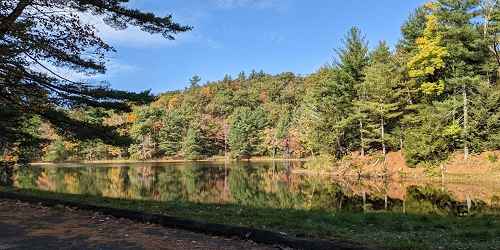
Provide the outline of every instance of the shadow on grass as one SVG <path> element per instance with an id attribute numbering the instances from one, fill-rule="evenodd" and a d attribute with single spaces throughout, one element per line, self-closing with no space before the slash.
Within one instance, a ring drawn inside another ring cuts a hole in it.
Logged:
<path id="1" fill-rule="evenodd" d="M 408 214 L 389 212 L 371 212 L 365 213 L 337 212 L 318 210 L 265 208 L 227 204 L 207 204 L 182 201 L 167 201 L 131 200 L 107 198 L 96 196 L 55 193 L 35 190 L 9 188 L 3 187 L 0 191 L 6 193 L 61 201 L 92 206 L 166 215 L 175 218 L 185 218 L 189 220 L 181 219 L 177 222 L 188 223 L 198 222 L 202 225 L 210 227 L 209 223 L 221 226 L 220 230 L 234 230 L 223 226 L 228 225 L 265 230 L 259 233 L 265 234 L 268 230 L 284 236 L 285 233 L 293 238 L 297 237 L 311 239 L 316 242 L 325 242 L 324 239 L 344 247 L 339 249 L 358 249 L 362 246 L 369 248 L 398 249 L 495 249 L 500 243 L 500 228 L 499 217 L 494 215 L 479 215 L 464 217 L 449 216 Z M 195 231 L 217 234 L 217 232 L 206 231 L 204 226 Z M 190 230 L 199 226 L 191 226 Z"/>

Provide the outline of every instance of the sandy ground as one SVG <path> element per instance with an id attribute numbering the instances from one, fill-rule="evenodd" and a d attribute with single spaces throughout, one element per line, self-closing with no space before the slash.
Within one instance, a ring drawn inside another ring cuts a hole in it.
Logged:
<path id="1" fill-rule="evenodd" d="M 211 236 L 175 229 L 166 228 L 156 225 L 138 223 L 124 219 L 117 219 L 91 212 L 74 210 L 63 207 L 51 208 L 7 200 L 0 200 L 0 250 L 13 249 L 96 249 L 102 250 L 115 249 L 233 249 L 257 250 L 283 249 L 235 239 L 229 239 Z"/>

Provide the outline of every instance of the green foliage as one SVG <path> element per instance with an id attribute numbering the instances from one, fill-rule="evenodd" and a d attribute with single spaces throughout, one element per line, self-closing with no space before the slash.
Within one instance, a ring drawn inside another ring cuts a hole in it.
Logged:
<path id="1" fill-rule="evenodd" d="M 448 121 L 444 119 L 452 111 L 449 103 L 436 103 L 436 106 L 432 105 L 424 105 L 416 107 L 417 113 L 406 116 L 405 125 L 409 128 L 405 131 L 404 138 L 405 144 L 404 151 L 405 157 L 409 165 L 415 165 L 422 162 L 428 162 L 441 161 L 446 159 L 453 149 L 458 148 L 460 141 L 460 133 L 458 126 L 452 121 Z"/>
<path id="2" fill-rule="evenodd" d="M 92 161 L 93 160 L 105 160 L 110 159 L 114 157 L 116 157 L 116 155 L 112 155 L 111 151 L 111 147 L 108 145 L 99 140 L 88 140 L 90 141 L 86 141 L 79 143 L 78 148 L 77 146 L 76 158 L 86 160 Z"/>
<path id="3" fill-rule="evenodd" d="M 470 100 L 470 104 L 471 110 L 470 115 L 472 121 L 469 128 L 470 134 L 470 141 L 473 151 L 480 152 L 488 150 L 493 150 L 500 149 L 500 123 L 498 122 L 500 119 L 500 85 L 492 86 L 489 84 L 483 82 L 478 84 L 478 86 L 475 90 L 475 95 Z"/>
<path id="4" fill-rule="evenodd" d="M 75 105 L 70 111 L 58 109 L 49 114 L 60 123 L 55 129 L 67 143 L 69 154 L 68 159 L 91 159 L 115 157 L 127 157 L 143 159 L 183 156 L 189 159 L 199 159 L 229 152 L 236 158 L 259 156 L 305 157 L 327 155 L 340 159 L 354 151 L 371 152 L 376 151 L 403 150 L 408 163 L 415 165 L 445 160 L 451 152 L 462 149 L 476 153 L 500 149 L 500 89 L 498 84 L 500 69 L 498 38 L 500 14 L 497 2 L 461 0 L 436 0 L 419 7 L 402 26 L 402 39 L 393 50 L 383 41 L 371 51 L 362 32 L 355 27 L 348 31 L 336 53 L 335 62 L 307 76 L 299 76 L 289 72 L 272 75 L 254 69 L 248 74 L 242 72 L 234 77 L 227 75 L 221 80 L 201 84 L 200 76 L 192 76 L 187 89 L 161 94 L 152 104 L 135 106 L 128 114 L 115 113 L 88 105 Z M 7 118 L 0 122 L 0 131 L 7 135 L 15 131 L 4 129 L 27 124 L 33 116 L 24 116 L 14 109 L 9 109 L 0 105 L 0 115 Z M 72 131 L 80 122 L 84 122 L 93 129 L 85 129 L 85 141 L 76 141 Z M 132 138 L 131 146 L 116 148 L 109 146 L 116 136 Z M 21 139 L 14 143 L 0 143 L 3 149 L 20 147 L 33 141 L 28 138 L 24 144 Z M 95 140 L 95 133 L 106 135 L 108 139 Z M 108 133 L 100 127 L 114 128 L 116 133 Z"/>
<path id="5" fill-rule="evenodd" d="M 497 154 L 493 153 L 491 153 L 487 155 L 487 157 L 488 161 L 492 163 L 496 163 L 498 161 L 498 157 Z"/>
<path id="6" fill-rule="evenodd" d="M 230 118 L 231 124 L 229 135 L 229 144 L 231 148 L 232 155 L 237 158 L 250 157 L 258 153 L 263 139 L 263 130 L 267 125 L 267 119 L 268 119 L 264 110 L 260 109 L 253 110 L 247 107 L 243 107 L 236 109 Z"/>
<path id="7" fill-rule="evenodd" d="M 187 131 L 186 136 L 182 144 L 182 151 L 184 155 L 185 158 L 189 160 L 197 160 L 201 158 L 203 154 L 204 148 L 203 150 L 204 144 L 204 138 L 201 130 L 199 126 L 195 124 L 191 125 Z"/>
<path id="8" fill-rule="evenodd" d="M 44 160 L 52 162 L 60 162 L 64 161 L 68 159 L 70 153 L 68 151 L 65 146 L 64 141 L 60 140 L 58 140 L 54 142 L 47 148 L 47 151 L 45 155 Z"/>
<path id="9" fill-rule="evenodd" d="M 356 89 L 361 83 L 364 76 L 364 70 L 369 60 L 367 43 L 364 36 L 358 28 L 353 27 L 347 34 L 343 42 L 343 46 L 337 50 L 338 61 L 332 66 L 323 68 L 305 80 L 307 85 L 307 91 L 301 109 L 301 115 L 298 120 L 300 129 L 301 139 L 304 143 L 307 150 L 314 154 L 322 153 L 334 155 L 339 158 L 356 148 L 359 143 L 359 132 L 355 115 L 354 110 L 353 102 L 356 97 Z"/>
<path id="10" fill-rule="evenodd" d="M 134 144 L 129 148 L 129 152 L 133 158 L 140 159 L 151 159 L 157 157 L 159 153 L 159 149 L 158 142 L 161 125 L 161 119 L 164 115 L 164 111 L 155 107 L 144 106 L 135 108 L 132 114 L 134 121 L 129 129 L 130 136 L 134 139 Z"/>
<path id="11" fill-rule="evenodd" d="M 158 134 L 159 138 L 159 147 L 163 152 L 167 156 L 174 156 L 181 151 L 183 137 L 185 134 L 187 121 L 184 117 L 183 114 L 177 111 L 171 111 L 165 113 L 164 117 L 162 117 L 162 126 Z"/>
<path id="12" fill-rule="evenodd" d="M 337 63 L 337 65 L 347 78 L 346 80 L 350 81 L 353 85 L 362 81 L 364 76 L 363 72 L 364 68 L 368 63 L 368 43 L 365 38 L 360 29 L 356 27 L 352 27 L 345 37 L 343 41 L 343 47 L 338 49 L 337 53 L 339 60 Z"/>
<path id="13" fill-rule="evenodd" d="M 403 113 L 401 109 L 400 97 L 403 93 L 399 82 L 401 77 L 397 74 L 396 67 L 393 61 L 393 57 L 388 47 L 385 42 L 381 42 L 377 48 L 371 54 L 370 63 L 365 69 L 365 78 L 358 88 L 358 100 L 354 103 L 358 108 L 360 122 L 363 122 L 363 129 L 359 132 L 363 133 L 363 146 L 374 146 L 381 145 L 384 149 L 386 146 L 387 135 L 392 132 L 391 130 L 397 127 L 397 122 Z"/>
<path id="14" fill-rule="evenodd" d="M 135 93 L 111 89 L 106 83 L 92 84 L 68 80 L 51 70 L 51 67 L 92 75 L 105 73 L 107 57 L 114 49 L 101 38 L 96 30 L 95 23 L 88 20 L 95 18 L 115 29 L 123 29 L 131 25 L 151 34 L 160 34 L 167 39 L 173 39 L 176 33 L 189 31 L 191 27 L 178 24 L 169 16 L 162 17 L 135 9 L 130 9 L 127 5 L 128 0 L 118 1 L 69 1 L 1 1 L 0 10 L 0 96 L 9 98 L 0 98 L 0 109 L 15 112 L 15 116 L 7 118 L 2 115 L 0 138 L 0 144 L 16 144 L 23 140 L 25 135 L 18 125 L 20 119 L 28 119 L 37 116 L 45 122 L 50 123 L 60 135 L 74 139 L 89 140 L 98 138 L 112 144 L 123 145 L 123 140 L 116 132 L 114 126 L 98 126 L 94 123 L 71 118 L 62 108 L 97 107 L 128 112 L 131 104 L 142 104 L 151 102 L 153 98 L 149 91 Z M 92 18 L 83 18 L 89 14 Z"/>
<path id="15" fill-rule="evenodd" d="M 201 82 L 201 78 L 197 75 L 194 75 L 191 79 L 190 77 L 189 84 L 190 82 L 190 87 L 193 88 L 199 87 L 199 83 Z"/>

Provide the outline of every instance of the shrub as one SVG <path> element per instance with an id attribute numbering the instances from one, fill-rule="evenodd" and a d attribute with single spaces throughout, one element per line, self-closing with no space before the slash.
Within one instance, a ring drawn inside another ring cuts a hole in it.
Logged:
<path id="1" fill-rule="evenodd" d="M 490 153 L 492 154 L 488 154 L 487 157 L 488 161 L 492 163 L 496 163 L 498 160 L 498 156 L 494 153 Z"/>

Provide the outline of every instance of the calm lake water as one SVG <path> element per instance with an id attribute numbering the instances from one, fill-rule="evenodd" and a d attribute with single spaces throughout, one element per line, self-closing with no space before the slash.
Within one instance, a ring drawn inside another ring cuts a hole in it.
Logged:
<path id="1" fill-rule="evenodd" d="M 454 183 L 423 181 L 409 181 L 391 182 L 380 179 L 342 180 L 329 176 L 294 174 L 293 169 L 300 167 L 300 162 L 269 162 L 265 163 L 232 163 L 228 166 L 223 163 L 149 163 L 127 164 L 64 164 L 52 166 L 37 166 L 19 169 L 12 174 L 12 180 L 10 184 L 20 188 L 44 190 L 54 192 L 91 195 L 107 197 L 140 200 L 189 202 L 225 204 L 235 204 L 243 206 L 273 208 L 316 209 L 331 211 L 355 211 L 359 212 L 386 211 L 401 213 L 432 214 L 462 216 L 481 214 L 500 214 L 500 183 Z"/>

